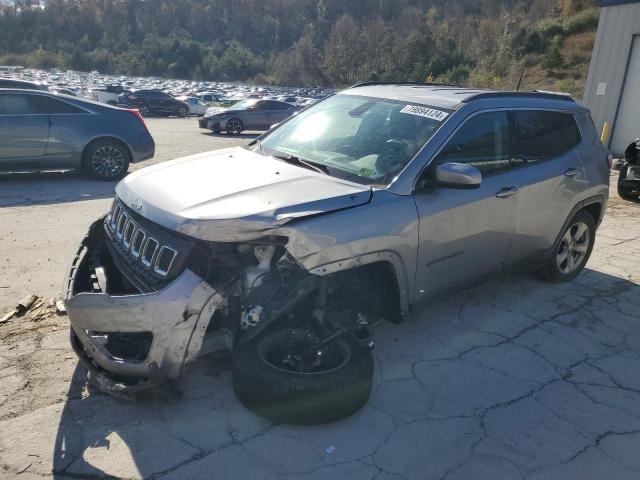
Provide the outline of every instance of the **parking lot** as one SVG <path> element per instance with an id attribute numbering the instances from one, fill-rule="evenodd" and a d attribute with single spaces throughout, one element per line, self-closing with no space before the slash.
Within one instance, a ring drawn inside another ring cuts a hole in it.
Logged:
<path id="1" fill-rule="evenodd" d="M 133 404 L 98 393 L 86 385 L 86 373 L 69 347 L 66 317 L 54 314 L 33 322 L 22 316 L 0 326 L 0 478 L 96 478 L 337 479 L 640 479 L 640 315 L 640 204 L 618 200 L 615 188 L 587 270 L 571 284 L 546 284 L 530 273 L 505 276 L 431 304 L 400 325 L 381 325 L 376 332 L 375 381 L 370 402 L 352 418 L 321 427 L 300 427 L 272 424 L 250 413 L 235 399 L 226 363 L 205 358 L 192 366 L 179 385 L 180 389 Z M 94 182 L 77 174 L 51 173 L 0 177 L 0 314 L 31 293 L 47 299 L 59 294 L 66 265 L 89 224 L 109 208 L 115 184 Z M 231 138 L 199 131 L 194 119 L 150 119 L 146 121 L 157 143 L 157 157 L 132 169 L 190 154 L 247 143 L 254 135 Z"/>

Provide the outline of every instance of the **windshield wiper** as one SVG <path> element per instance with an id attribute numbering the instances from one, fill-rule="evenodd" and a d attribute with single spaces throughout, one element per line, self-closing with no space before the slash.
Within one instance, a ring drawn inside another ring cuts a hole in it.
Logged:
<path id="1" fill-rule="evenodd" d="M 302 159 L 294 155 L 285 155 L 282 154 L 278 155 L 272 155 L 273 157 L 287 162 L 293 164 L 305 167 L 327 175 L 329 175 L 329 170 L 325 165 L 319 164 Z"/>

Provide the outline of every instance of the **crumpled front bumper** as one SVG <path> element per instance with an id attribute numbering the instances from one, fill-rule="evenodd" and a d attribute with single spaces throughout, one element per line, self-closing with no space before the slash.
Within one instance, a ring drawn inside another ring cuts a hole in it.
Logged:
<path id="1" fill-rule="evenodd" d="M 84 291 L 79 285 L 86 285 L 86 276 L 90 270 L 89 263 L 95 268 L 96 253 L 105 241 L 102 218 L 93 224 L 80 246 L 68 271 L 65 281 L 64 303 L 71 323 L 71 344 L 81 360 L 88 368 L 94 384 L 103 391 L 117 396 L 130 398 L 140 391 L 166 380 L 180 376 L 186 363 L 196 359 L 200 353 L 204 336 L 211 318 L 222 299 L 212 287 L 189 270 L 185 270 L 182 274 L 160 291 L 127 295 L 114 295 Z M 124 334 L 138 333 L 151 334 L 152 338 L 145 357 L 133 359 L 123 358 L 111 352 L 105 339 L 111 334 Z"/>

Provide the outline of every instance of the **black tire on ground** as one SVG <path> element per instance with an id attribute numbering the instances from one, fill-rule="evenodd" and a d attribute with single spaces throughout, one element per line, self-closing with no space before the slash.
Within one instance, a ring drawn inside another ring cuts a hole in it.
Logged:
<path id="1" fill-rule="evenodd" d="M 150 112 L 149 108 L 148 107 L 143 105 L 139 109 L 139 113 L 144 117 L 145 117 L 149 116 Z"/>
<path id="2" fill-rule="evenodd" d="M 236 118 L 231 118 L 233 119 L 228 120 L 225 128 L 227 133 L 227 134 L 236 136 L 241 134 L 244 129 L 243 123 L 240 119 Z"/>
<path id="3" fill-rule="evenodd" d="M 102 181 L 115 181 L 120 179 L 126 175 L 131 159 L 128 149 L 124 144 L 115 140 L 106 139 L 96 141 L 90 144 L 86 149 L 83 156 L 83 169 L 91 176 L 95 179 Z"/>
<path id="4" fill-rule="evenodd" d="M 634 195 L 629 193 L 629 189 L 623 186 L 622 183 L 626 178 L 627 174 L 628 164 L 624 163 L 620 169 L 619 174 L 617 186 L 618 195 L 624 200 L 633 201 L 638 199 L 638 195 Z"/>
<path id="5" fill-rule="evenodd" d="M 561 233 L 553 248 L 553 254 L 541 271 L 544 278 L 550 281 L 558 283 L 571 281 L 581 273 L 588 261 L 594 245 L 596 233 L 595 218 L 587 211 L 581 210 L 574 216 Z"/>
<path id="6" fill-rule="evenodd" d="M 177 114 L 178 117 L 183 118 L 187 116 L 188 114 L 188 109 L 184 107 L 182 107 L 178 109 Z"/>
<path id="7" fill-rule="evenodd" d="M 373 377 L 373 358 L 370 350 L 357 344 L 354 338 L 348 333 L 322 348 L 328 361 L 326 370 L 305 373 L 283 368 L 285 361 L 276 366 L 272 362 L 278 358 L 279 349 L 288 342 L 314 338 L 307 329 L 281 329 L 261 336 L 244 344 L 238 344 L 233 353 L 232 366 L 232 384 L 237 397 L 247 408 L 272 421 L 294 424 L 319 424 L 332 422 L 350 416 L 364 406 L 370 395 Z"/>

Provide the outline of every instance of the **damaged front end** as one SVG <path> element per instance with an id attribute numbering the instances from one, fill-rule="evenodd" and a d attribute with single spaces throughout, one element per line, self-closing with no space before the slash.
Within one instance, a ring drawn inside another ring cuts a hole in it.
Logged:
<path id="1" fill-rule="evenodd" d="M 225 243 L 207 242 L 189 237 L 153 224 L 116 199 L 110 212 L 92 225 L 74 257 L 65 282 L 65 304 L 71 323 L 71 344 L 89 371 L 92 383 L 101 390 L 116 396 L 130 399 L 140 392 L 180 376 L 186 364 L 205 354 L 231 350 L 238 341 L 252 338 L 285 313 L 290 311 L 319 286 L 323 279 L 305 272 L 287 254 L 283 239 L 268 237 L 252 243 Z"/>

